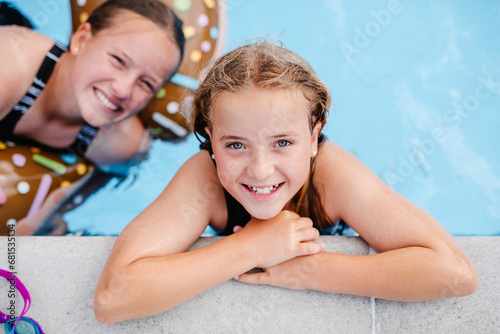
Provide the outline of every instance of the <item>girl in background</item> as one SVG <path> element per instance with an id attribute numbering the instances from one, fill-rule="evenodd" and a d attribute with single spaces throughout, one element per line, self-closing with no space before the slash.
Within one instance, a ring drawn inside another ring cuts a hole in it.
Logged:
<path id="1" fill-rule="evenodd" d="M 110 165 L 120 163 L 142 154 L 149 148 L 149 137 L 142 124 L 136 115 L 176 71 L 182 59 L 184 44 L 182 24 L 171 9 L 158 0 L 109 0 L 92 12 L 87 22 L 81 25 L 72 36 L 68 50 L 45 36 L 23 27 L 13 25 L 0 27 L 0 55 L 4 65 L 0 69 L 0 140 L 21 143 L 34 143 L 53 149 L 67 149 L 86 158 L 99 165 Z M 22 220 L 17 225 L 17 234 L 29 234 L 34 232 L 53 206 L 71 192 L 72 186 L 55 190 L 49 196 L 38 214 Z"/>

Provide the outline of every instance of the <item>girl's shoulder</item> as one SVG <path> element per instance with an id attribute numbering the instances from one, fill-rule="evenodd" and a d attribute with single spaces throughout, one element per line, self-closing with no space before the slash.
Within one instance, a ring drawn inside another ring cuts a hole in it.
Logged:
<path id="1" fill-rule="evenodd" d="M 367 177 L 371 178 L 373 176 L 369 168 L 365 165 L 353 154 L 334 142 L 327 140 L 322 145 L 316 159 L 316 167 L 315 171 L 314 182 L 323 183 L 324 186 L 334 187 L 344 185 L 348 182 L 355 181 L 362 181 L 362 179 Z"/>
<path id="2" fill-rule="evenodd" d="M 12 54 L 25 59 L 37 58 L 37 54 L 41 52 L 44 54 L 48 51 L 54 42 L 50 38 L 31 29 L 13 25 L 11 26 L 0 26 L 0 42 L 2 53 L 8 55 Z"/>
<path id="3" fill-rule="evenodd" d="M 3 88 L 0 92 L 0 119 L 22 98 L 31 84 L 44 58 L 46 53 L 53 46 L 53 41 L 47 37 L 27 28 L 15 26 L 0 26 L 0 59 L 2 64 L 0 67 L 0 84 Z"/>
<path id="4" fill-rule="evenodd" d="M 325 140 L 321 145 L 318 154 L 316 158 L 316 169 L 318 170 L 327 169 L 331 169 L 332 164 L 336 164 L 341 163 L 351 154 L 339 145 L 329 140 Z"/>
<path id="5" fill-rule="evenodd" d="M 223 229 L 227 221 L 227 207 L 224 193 L 224 189 L 219 179 L 214 162 L 208 151 L 202 149 L 183 164 L 174 177 L 173 181 L 182 183 L 180 188 L 189 189 L 186 193 L 188 198 L 193 204 L 194 211 L 204 211 L 208 215 L 210 224 L 216 229 Z"/>
<path id="6" fill-rule="evenodd" d="M 362 186 L 372 182 L 375 177 L 373 173 L 353 154 L 334 142 L 327 140 L 322 145 L 316 158 L 314 177 L 313 181 L 317 189 L 321 189 L 321 201 L 329 217 L 337 219 L 341 217 L 346 205 L 353 199 L 352 193 L 364 188 Z"/>

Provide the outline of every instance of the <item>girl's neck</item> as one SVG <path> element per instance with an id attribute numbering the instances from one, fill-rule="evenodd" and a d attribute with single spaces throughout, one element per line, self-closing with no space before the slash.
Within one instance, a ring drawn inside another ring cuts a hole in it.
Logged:
<path id="1" fill-rule="evenodd" d="M 65 53 L 60 58 L 54 69 L 52 74 L 44 90 L 44 94 L 39 97 L 43 112 L 47 118 L 56 119 L 69 124 L 75 124 L 84 122 L 81 116 L 76 99 L 73 92 L 71 82 L 71 75 L 74 62 L 71 54 Z"/>

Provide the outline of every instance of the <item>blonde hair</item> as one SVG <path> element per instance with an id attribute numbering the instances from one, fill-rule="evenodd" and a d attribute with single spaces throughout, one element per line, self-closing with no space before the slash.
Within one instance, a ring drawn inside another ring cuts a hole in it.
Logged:
<path id="1" fill-rule="evenodd" d="M 263 89 L 291 89 L 301 91 L 309 103 L 309 116 L 311 132 L 318 122 L 325 125 L 331 100 L 329 91 L 325 84 L 321 81 L 310 64 L 299 55 L 277 43 L 259 41 L 255 43 L 242 46 L 214 60 L 205 67 L 200 76 L 200 85 L 187 108 L 188 117 L 192 124 L 194 133 L 204 148 L 211 150 L 210 139 L 204 127 L 211 129 L 211 110 L 218 95 L 225 92 L 236 93 L 252 87 Z M 318 191 L 312 182 L 315 168 L 314 159 L 312 159 L 310 176 L 301 189 L 292 200 L 296 211 L 299 215 L 310 217 L 318 228 L 322 228 L 332 225 L 324 211 Z"/>

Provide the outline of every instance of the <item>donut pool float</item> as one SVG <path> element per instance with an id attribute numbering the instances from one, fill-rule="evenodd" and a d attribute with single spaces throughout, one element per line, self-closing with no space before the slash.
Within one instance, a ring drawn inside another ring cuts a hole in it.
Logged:
<path id="1" fill-rule="evenodd" d="M 44 150 L 34 146 L 20 145 L 7 141 L 0 141 L 0 236 L 6 236 L 10 230 L 20 219 L 33 214 L 37 212 L 50 192 L 60 187 L 64 187 L 85 177 L 90 176 L 94 167 L 86 160 L 73 154 Z"/>

